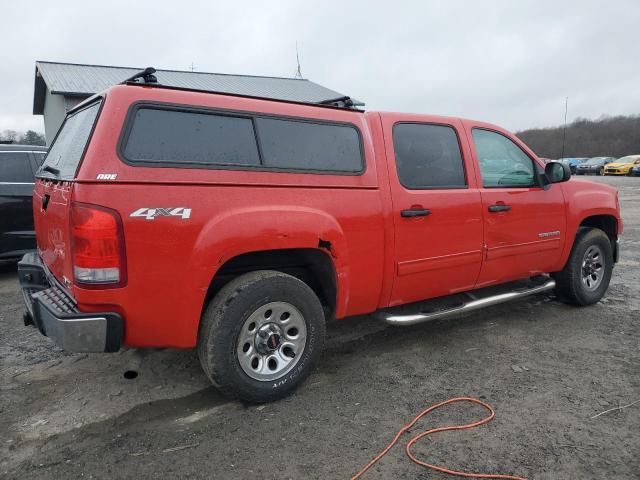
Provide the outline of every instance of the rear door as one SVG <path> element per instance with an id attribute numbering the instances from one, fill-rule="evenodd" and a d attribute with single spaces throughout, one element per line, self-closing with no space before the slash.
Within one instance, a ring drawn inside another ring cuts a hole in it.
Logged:
<path id="1" fill-rule="evenodd" d="M 564 243 L 566 216 L 563 193 L 559 184 L 553 184 L 544 189 L 539 183 L 538 173 L 541 168 L 528 153 L 509 137 L 507 133 L 480 126 L 470 125 L 469 134 L 479 169 L 484 227 L 485 258 L 477 286 L 480 287 L 549 272 L 558 263 Z"/>
<path id="2" fill-rule="evenodd" d="M 482 227 L 481 198 L 475 184 L 474 172 L 467 143 L 461 141 L 461 123 L 453 119 L 440 123 L 424 121 L 419 118 L 410 121 L 390 115 L 382 116 L 392 196 L 392 210 L 395 240 L 395 275 L 390 304 L 395 305 L 472 289 L 475 283 L 481 267 Z"/>
<path id="3" fill-rule="evenodd" d="M 70 211 L 73 181 L 84 154 L 100 108 L 100 102 L 94 102 L 68 115 L 52 144 L 38 172 L 34 191 L 33 208 L 38 248 L 44 262 L 57 279 L 66 286 L 70 286 L 73 277 L 69 237 Z"/>
<path id="4" fill-rule="evenodd" d="M 31 204 L 34 181 L 34 174 L 31 163 L 31 159 L 28 151 L 0 151 L 0 257 L 18 256 L 27 251 L 35 248 L 35 242 Z"/>

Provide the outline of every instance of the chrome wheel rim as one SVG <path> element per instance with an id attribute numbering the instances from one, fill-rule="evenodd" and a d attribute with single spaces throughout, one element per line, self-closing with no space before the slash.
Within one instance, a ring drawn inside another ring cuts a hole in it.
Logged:
<path id="1" fill-rule="evenodd" d="M 581 275 L 583 286 L 590 291 L 596 290 L 601 283 L 604 275 L 604 269 L 605 265 L 603 253 L 600 247 L 592 244 L 585 252 L 582 263 L 582 275 Z"/>
<path id="2" fill-rule="evenodd" d="M 245 321 L 240 332 L 236 347 L 236 353 L 239 364 L 245 374 L 258 381 L 271 381 L 282 377 L 294 368 L 303 354 L 306 343 L 307 328 L 304 318 L 300 311 L 290 303 L 284 302 L 271 302 L 256 309 Z"/>

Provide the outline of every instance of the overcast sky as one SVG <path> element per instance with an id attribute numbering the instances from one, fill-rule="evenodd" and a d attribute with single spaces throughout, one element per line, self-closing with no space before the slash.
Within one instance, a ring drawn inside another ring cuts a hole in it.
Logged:
<path id="1" fill-rule="evenodd" d="M 0 129 L 43 131 L 42 117 L 32 115 L 35 60 L 187 70 L 193 63 L 199 71 L 276 76 L 295 75 L 295 44 L 298 40 L 303 77 L 366 102 L 367 110 L 388 110 L 453 115 L 489 121 L 513 130 L 562 124 L 565 96 L 569 97 L 569 118 L 640 113 L 640 0 L 579 1 L 417 1 L 230 1 L 116 1 L 96 2 L 86 1 L 10 1 L 2 3 L 0 38 L 4 49 L 0 63 Z"/>

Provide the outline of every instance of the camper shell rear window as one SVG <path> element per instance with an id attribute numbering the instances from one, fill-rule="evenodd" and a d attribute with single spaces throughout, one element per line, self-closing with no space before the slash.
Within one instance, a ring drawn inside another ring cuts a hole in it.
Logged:
<path id="1" fill-rule="evenodd" d="M 128 164 L 142 166 L 274 171 L 352 175 L 361 174 L 364 170 L 363 150 L 360 132 L 354 124 L 240 112 L 233 112 L 169 105 L 138 103 L 131 108 L 121 139 L 119 149 L 121 158 Z"/>
<path id="2" fill-rule="evenodd" d="M 51 146 L 38 172 L 37 177 L 70 180 L 74 178 L 84 155 L 89 139 L 93 131 L 101 106 L 101 101 L 97 101 L 72 112 L 66 117 Z"/>

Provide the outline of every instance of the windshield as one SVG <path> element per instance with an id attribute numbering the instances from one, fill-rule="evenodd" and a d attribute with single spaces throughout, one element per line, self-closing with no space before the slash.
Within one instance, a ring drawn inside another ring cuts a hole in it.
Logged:
<path id="1" fill-rule="evenodd" d="M 616 163 L 620 163 L 627 164 L 634 163 L 634 161 L 639 160 L 640 160 L 640 156 L 634 155 L 633 156 L 629 156 L 623 157 L 617 160 L 616 159 Z"/>
<path id="2" fill-rule="evenodd" d="M 39 177 L 53 178 L 67 180 L 74 178 L 79 165 L 98 113 L 100 103 L 96 102 L 67 116 L 51 147 L 50 148 L 42 166 L 37 173 Z"/>

